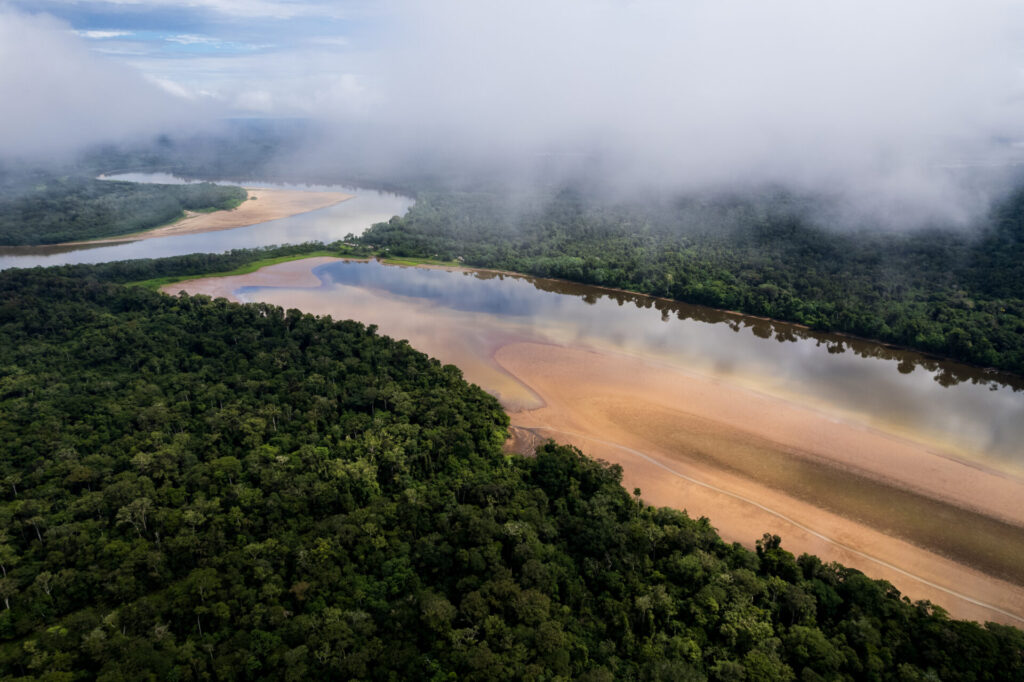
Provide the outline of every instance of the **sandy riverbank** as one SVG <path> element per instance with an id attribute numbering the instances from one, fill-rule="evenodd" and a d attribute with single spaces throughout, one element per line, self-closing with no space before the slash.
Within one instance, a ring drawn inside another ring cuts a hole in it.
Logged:
<path id="1" fill-rule="evenodd" d="M 354 195 L 338 192 L 246 188 L 248 199 L 235 209 L 204 213 L 186 212 L 186 217 L 171 224 L 138 233 L 78 242 L 68 242 L 59 246 L 126 242 L 187 234 L 224 230 L 248 226 L 279 219 L 328 207 L 352 198 Z"/>
<path id="2" fill-rule="evenodd" d="M 859 569 L 871 576 L 888 580 L 914 599 L 928 599 L 947 608 L 954 616 L 1024 625 L 1024 587 L 921 548 L 856 517 L 856 509 L 839 516 L 829 506 L 855 507 L 859 501 L 887 513 L 884 506 L 904 491 L 914 491 L 927 499 L 948 501 L 954 520 L 959 506 L 974 508 L 988 516 L 1014 521 L 1006 530 L 1024 540 L 1020 499 L 1024 499 L 1024 482 L 929 452 L 926 448 L 879 432 L 844 423 L 799 406 L 710 379 L 626 356 L 539 344 L 507 344 L 495 354 L 500 365 L 531 388 L 546 402 L 544 408 L 510 413 L 513 425 L 577 446 L 589 454 L 623 466 L 626 489 L 640 488 L 647 503 L 686 509 L 693 517 L 707 516 L 725 539 L 749 546 L 766 530 L 783 536 L 783 546 L 796 554 L 806 552 Z M 853 477 L 880 482 L 881 486 L 854 491 L 854 500 L 841 499 L 850 490 L 825 489 L 817 500 L 802 494 L 802 477 L 813 477 L 813 470 L 777 468 L 779 455 L 792 461 L 817 460 L 848 481 Z M 953 534 L 978 534 L 970 527 L 946 527 Z M 905 527 L 907 535 L 924 531 Z M 919 519 L 924 526 L 935 519 Z"/>
<path id="3" fill-rule="evenodd" d="M 187 280 L 166 285 L 160 288 L 164 293 L 175 295 L 183 291 L 191 295 L 202 294 L 217 298 L 222 297 L 235 302 L 241 302 L 234 292 L 239 289 L 246 286 L 291 287 L 314 288 L 320 286 L 320 281 L 311 270 L 321 265 L 342 260 L 334 257 L 312 257 L 292 261 L 288 261 L 264 268 L 250 274 L 219 277 L 210 277 Z"/>
<path id="4" fill-rule="evenodd" d="M 473 314 L 423 310 L 422 304 L 353 291 L 338 299 L 294 289 L 262 292 L 259 300 L 380 325 L 380 330 L 463 369 L 467 378 L 502 398 L 515 424 L 539 436 L 575 444 L 588 454 L 623 465 L 626 488 L 640 487 L 648 503 L 687 509 L 692 516 L 708 516 L 725 539 L 750 546 L 765 531 L 782 535 L 784 547 L 795 553 L 810 552 L 889 580 L 912 599 L 930 599 L 958 617 L 1024 624 L 1024 481 L 971 465 L 913 442 L 839 420 L 814 409 L 652 361 L 609 352 L 531 342 L 513 329 L 486 328 L 487 320 Z M 285 263 L 242 276 L 191 280 L 164 289 L 230 297 L 241 286 L 319 287 L 311 268 L 336 259 L 318 258 Z M 532 441 L 520 431 L 520 442 Z"/>

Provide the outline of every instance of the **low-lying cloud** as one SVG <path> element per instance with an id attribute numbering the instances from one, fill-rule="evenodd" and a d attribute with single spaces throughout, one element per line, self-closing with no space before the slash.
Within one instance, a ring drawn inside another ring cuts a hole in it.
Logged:
<path id="1" fill-rule="evenodd" d="M 955 167 L 1008 163 L 1015 157 L 1012 142 L 1022 134 L 1024 12 L 1012 3 L 993 1 L 905 0 L 895 3 L 876 0 L 692 0 L 685 2 L 582 0 L 501 2 L 441 0 L 429 3 L 398 3 L 395 30 L 373 77 L 382 106 L 374 114 L 402 143 L 477 162 L 578 155 L 583 166 L 598 164 L 623 181 L 692 188 L 778 183 L 801 189 L 839 193 L 875 208 L 883 220 L 966 219 L 987 201 L 986 192 L 961 186 Z"/>
<path id="2" fill-rule="evenodd" d="M 82 38 L 74 34 L 68 25 L 46 15 L 31 15 L 0 7 L 0 158 L 38 159 L 67 156 L 90 144 L 129 140 L 198 124 L 208 119 L 209 113 L 174 96 L 135 70 L 90 51 Z"/>
<path id="3" fill-rule="evenodd" d="M 356 161 L 382 175 L 406 169 L 412 159 L 478 176 L 498 170 L 513 179 L 585 178 L 628 193 L 638 187 L 676 191 L 737 189 L 775 185 L 832 196 L 838 206 L 857 207 L 855 220 L 896 225 L 970 222 L 1007 185 L 1024 146 L 1024 8 L 1005 0 L 904 0 L 895 3 L 878 0 L 562 0 L 388 1 L 383 3 L 267 0 L 214 0 L 180 5 L 163 0 L 155 8 L 194 8 L 213 17 L 172 39 L 196 48 L 203 40 L 234 40 L 217 28 L 244 24 L 259 50 L 100 56 L 59 20 L 0 9 L 0 156 L 72 149 L 90 143 L 197 124 L 217 105 L 235 115 L 311 116 L 335 137 L 333 146 L 321 140 L 281 164 L 291 169 L 340 168 Z M 125 30 L 95 25 L 77 27 L 82 35 L 113 50 Z M 131 1 L 135 18 L 145 16 L 146 3 Z M 273 23 L 244 23 L 250 15 L 275 18 Z"/>

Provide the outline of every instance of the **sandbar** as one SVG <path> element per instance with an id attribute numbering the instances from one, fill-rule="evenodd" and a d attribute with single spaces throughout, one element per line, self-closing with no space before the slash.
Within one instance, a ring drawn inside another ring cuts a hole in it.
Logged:
<path id="1" fill-rule="evenodd" d="M 857 427 L 773 397 L 636 358 L 608 352 L 531 343 L 516 343 L 504 346 L 494 355 L 501 366 L 533 389 L 546 403 L 541 409 L 510 412 L 513 426 L 578 447 L 588 454 L 622 466 L 626 489 L 640 488 L 647 503 L 687 510 L 692 517 L 707 516 L 725 540 L 750 546 L 764 532 L 779 534 L 789 552 L 816 554 L 825 561 L 835 561 L 889 581 L 913 599 L 927 599 L 946 608 L 953 616 L 1024 626 L 1024 587 L 918 546 L 914 541 L 887 534 L 857 519 L 839 515 L 795 493 L 799 480 L 784 488 L 759 482 L 749 471 L 735 471 L 703 455 L 712 450 L 725 458 L 748 456 L 745 446 L 757 453 L 787 454 L 791 458 L 813 458 L 838 470 L 877 480 L 892 492 L 908 490 L 1007 521 L 1007 527 L 1023 541 L 1024 481 L 930 453 L 925 447 L 870 429 Z M 953 528 L 952 532 L 971 533 L 971 528 Z"/>
<path id="2" fill-rule="evenodd" d="M 526 337 L 516 328 L 500 328 L 475 314 L 439 309 L 424 310 L 422 304 L 354 289 L 335 296 L 317 295 L 320 282 L 311 269 L 338 259 L 316 258 L 278 264 L 246 275 L 192 280 L 165 286 L 166 293 L 199 293 L 239 300 L 234 292 L 242 286 L 283 287 L 261 291 L 257 300 L 379 325 L 381 333 L 408 340 L 415 347 L 463 369 L 467 379 L 498 396 L 510 414 L 513 427 L 512 449 L 528 450 L 543 438 L 573 444 L 589 455 L 622 465 L 626 489 L 640 488 L 646 503 L 684 509 L 693 517 L 707 516 L 725 540 L 750 547 L 765 531 L 782 536 L 784 549 L 842 563 L 890 582 L 911 599 L 929 599 L 956 617 L 1024 626 L 1024 482 L 1019 477 L 977 466 L 918 442 L 879 431 L 777 396 L 765 394 L 726 380 L 693 373 L 650 359 L 576 345 L 555 345 Z"/>
<path id="3" fill-rule="evenodd" d="M 215 298 L 225 298 L 234 302 L 241 302 L 235 291 L 246 286 L 261 286 L 291 288 L 314 288 L 320 286 L 320 280 L 312 273 L 313 268 L 342 259 L 331 257 L 311 257 L 280 263 L 263 268 L 253 273 L 219 277 L 204 277 L 164 285 L 160 290 L 165 293 L 172 295 L 184 292 L 190 295 L 206 295 Z"/>
<path id="4" fill-rule="evenodd" d="M 249 197 L 235 209 L 201 213 L 186 211 L 186 217 L 170 224 L 136 233 L 83 241 L 67 242 L 60 246 L 127 242 L 180 235 L 225 230 L 257 224 L 329 207 L 352 198 L 354 195 L 341 192 L 253 188 L 245 188 Z"/>

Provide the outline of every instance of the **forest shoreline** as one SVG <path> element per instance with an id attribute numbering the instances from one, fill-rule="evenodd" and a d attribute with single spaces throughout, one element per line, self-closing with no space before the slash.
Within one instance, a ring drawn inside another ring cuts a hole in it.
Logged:
<path id="1" fill-rule="evenodd" d="M 1010 370 L 986 366 L 909 346 L 841 331 L 816 329 L 804 324 L 783 319 L 763 316 L 731 309 L 693 303 L 637 291 L 581 282 L 555 277 L 543 277 L 527 273 L 468 265 L 454 265 L 426 260 L 422 262 L 406 262 L 377 254 L 364 257 L 341 256 L 334 260 L 359 261 L 374 259 L 387 265 L 440 270 L 450 272 L 476 272 L 534 280 L 542 280 L 591 289 L 650 300 L 655 308 L 657 303 L 678 306 L 691 306 L 710 310 L 742 320 L 749 319 L 792 328 L 806 333 L 827 335 L 848 343 L 867 343 L 889 351 L 914 354 L 925 360 L 937 363 L 952 363 L 975 370 L 987 376 L 982 381 L 995 380 L 1011 386 L 1015 390 L 1024 390 L 1024 375 Z M 200 279 L 209 275 L 193 278 Z"/>
<path id="2" fill-rule="evenodd" d="M 302 214 L 336 205 L 353 198 L 353 194 L 329 191 L 321 192 L 298 190 L 256 188 L 246 187 L 247 197 L 238 207 L 228 210 L 219 210 L 207 213 L 199 212 L 186 212 L 186 217 L 171 223 L 136 233 L 88 240 L 65 242 L 53 246 L 61 247 L 119 243 L 181 235 L 226 230 L 249 226 Z"/>
<path id="3" fill-rule="evenodd" d="M 543 276 L 515 271 L 466 265 L 454 265 L 399 263 L 389 263 L 386 257 L 378 260 L 401 267 L 417 267 L 447 271 L 480 272 L 521 278 L 545 280 L 594 289 L 610 293 L 643 298 L 655 303 L 701 307 L 740 319 L 748 319 L 781 325 L 810 333 L 827 334 L 848 342 L 869 343 L 890 351 L 912 353 L 937 363 L 955 363 L 997 376 L 1019 390 L 1024 390 L 1024 375 L 1010 370 L 982 365 L 909 346 L 842 331 L 817 329 L 805 324 L 785 319 L 747 313 L 737 310 L 690 302 L 632 290 L 576 281 L 557 277 Z"/>
<path id="4" fill-rule="evenodd" d="M 1024 482 L 870 429 L 853 427 L 808 410 L 796 410 L 794 419 L 812 420 L 816 429 L 789 434 L 793 438 L 830 443 L 841 433 L 844 447 L 823 451 L 812 442 L 786 442 L 786 429 L 776 424 L 778 413 L 795 409 L 782 399 L 728 386 L 714 380 L 679 372 L 669 378 L 663 367 L 643 369 L 639 360 L 592 349 L 549 347 L 545 358 L 523 361 L 523 344 L 512 341 L 494 351 L 496 363 L 541 398 L 544 406 L 525 410 L 507 404 L 514 426 L 527 428 L 538 435 L 577 445 L 590 455 L 623 465 L 627 487 L 641 487 L 644 499 L 653 504 L 688 509 L 693 516 L 708 516 L 726 540 L 750 546 L 765 529 L 780 533 L 790 551 L 812 553 L 886 579 L 915 599 L 925 598 L 943 606 L 955 616 L 1015 624 L 1024 623 L 1024 588 L 884 533 L 859 520 L 827 511 L 791 492 L 763 485 L 700 458 L 674 456 L 670 448 L 674 430 L 640 423 L 626 428 L 609 427 L 608 414 L 627 415 L 645 400 L 663 411 L 668 406 L 701 423 L 705 440 L 711 430 L 715 447 L 752 434 L 783 449 L 798 450 L 841 472 L 852 471 L 887 485 L 894 491 L 922 493 L 956 507 L 970 507 L 985 515 L 1021 527 L 1024 523 L 1024 513 L 1015 502 L 1024 492 Z M 321 257 L 287 262 L 244 275 L 187 280 L 162 288 L 167 293 L 200 293 L 239 301 L 233 292 L 243 286 L 317 288 L 321 283 L 312 268 L 345 259 Z M 745 403 L 758 402 L 763 410 L 760 424 L 749 417 L 715 422 L 698 411 L 723 402 L 734 404 L 739 390 Z M 649 388 L 657 380 L 681 382 L 703 395 L 684 404 L 670 394 Z M 605 395 L 614 384 L 620 403 L 600 409 L 586 403 L 586 396 Z M 622 368 L 628 364 L 630 381 L 640 381 L 643 391 L 622 387 Z M 665 474 L 665 469 L 680 470 L 701 483 Z M 730 394 L 709 403 L 707 391 Z M 902 457 L 899 471 L 893 470 L 892 457 Z M 579 368 L 583 356 L 591 366 L 585 372 Z M 729 492 L 716 492 L 708 484 Z"/>

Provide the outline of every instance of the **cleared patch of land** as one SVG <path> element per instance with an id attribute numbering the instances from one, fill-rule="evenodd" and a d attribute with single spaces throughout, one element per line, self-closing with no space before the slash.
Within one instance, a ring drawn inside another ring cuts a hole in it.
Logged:
<path id="1" fill-rule="evenodd" d="M 206 213 L 186 212 L 186 217 L 170 224 L 137 233 L 80 242 L 68 242 L 62 245 L 114 243 L 223 230 L 248 226 L 279 219 L 328 207 L 352 198 L 354 195 L 338 192 L 246 188 L 248 199 L 235 209 L 216 211 Z"/>
<path id="2" fill-rule="evenodd" d="M 813 553 L 888 580 L 913 599 L 930 599 L 958 617 L 1024 624 L 1024 480 L 948 456 L 924 445 L 851 423 L 815 409 L 647 359 L 575 346 L 568 347 L 535 342 L 516 327 L 504 327 L 479 315 L 438 308 L 424 309 L 422 302 L 356 289 L 331 297 L 294 287 L 319 287 L 311 268 L 335 259 L 318 258 L 285 263 L 240 276 L 203 279 L 169 285 L 165 290 L 233 297 L 232 292 L 243 286 L 291 287 L 261 292 L 259 300 L 379 325 L 381 331 L 462 368 L 467 378 L 500 397 L 511 413 L 516 438 L 509 446 L 524 450 L 539 437 L 575 444 L 588 454 L 622 465 L 627 488 L 639 487 L 648 503 L 685 509 L 693 516 L 707 516 L 726 540 L 750 545 L 765 532 L 780 534 L 788 551 Z"/>

